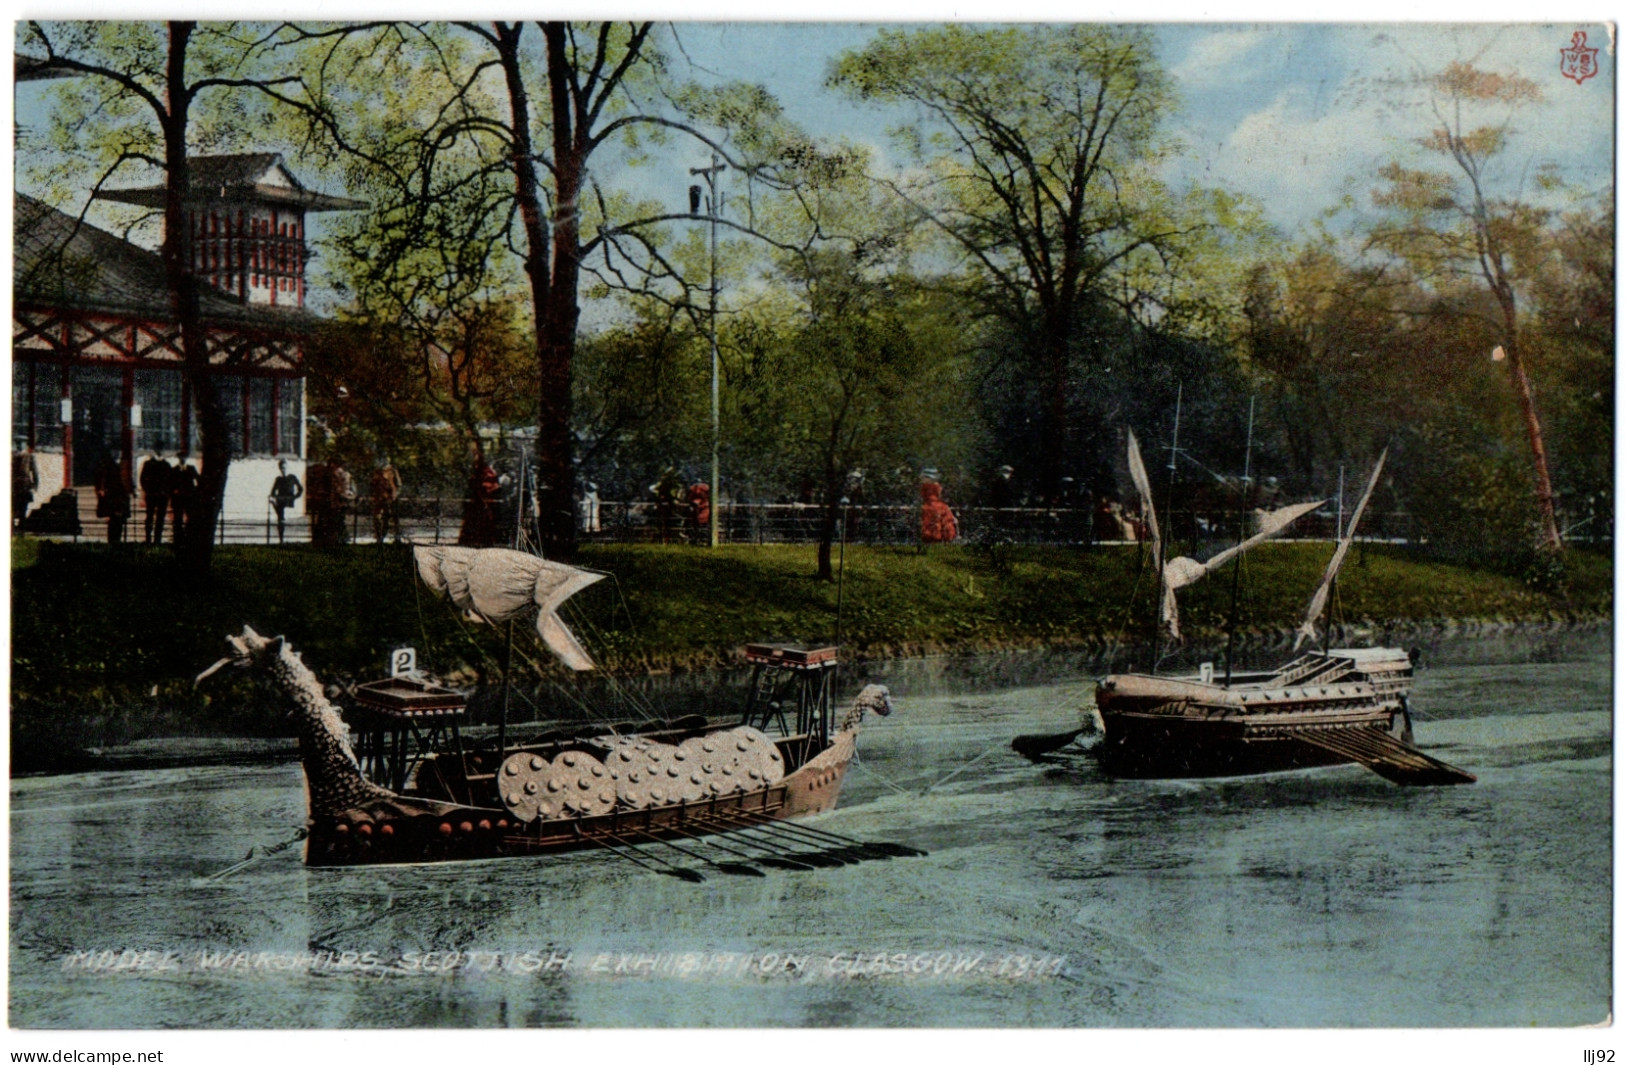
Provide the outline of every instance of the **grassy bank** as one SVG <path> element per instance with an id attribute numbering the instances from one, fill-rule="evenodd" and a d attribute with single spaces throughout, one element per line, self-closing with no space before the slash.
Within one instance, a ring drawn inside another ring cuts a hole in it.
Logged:
<path id="1" fill-rule="evenodd" d="M 12 734 L 15 756 L 166 734 L 262 734 L 281 725 L 232 683 L 197 692 L 189 680 L 222 653 L 222 637 L 247 625 L 285 635 L 325 679 L 366 679 L 382 674 L 387 649 L 411 643 L 425 668 L 469 683 L 481 680 L 501 657 L 500 634 L 462 620 L 417 585 L 407 549 L 364 546 L 331 553 L 305 548 L 221 547 L 210 583 L 199 586 L 181 580 L 166 549 L 12 542 Z M 834 641 L 837 595 L 842 599 L 841 638 L 850 656 L 879 656 L 1050 645 L 1076 647 L 1142 635 L 1155 580 L 1137 549 L 937 548 L 923 555 L 901 548 L 848 548 L 842 587 L 815 580 L 812 546 L 728 546 L 713 552 L 690 547 L 604 546 L 584 550 L 580 563 L 613 575 L 571 602 L 566 617 L 606 670 L 640 672 L 709 667 L 732 661 L 742 643 L 766 639 Z M 1551 622 L 1612 613 L 1612 569 L 1607 557 L 1571 551 L 1568 586 L 1559 594 L 1543 594 L 1504 574 L 1426 561 L 1399 548 L 1356 548 L 1341 583 L 1341 613 L 1356 623 L 1427 622 L 1445 618 Z M 1329 552 L 1328 545 L 1268 545 L 1248 559 L 1242 599 L 1243 626 L 1257 631 L 1293 626 Z M 1182 616 L 1189 639 L 1200 640 L 1222 630 L 1231 584 L 1227 573 L 1182 593 Z M 526 630 L 515 645 L 522 656 L 546 657 Z"/>

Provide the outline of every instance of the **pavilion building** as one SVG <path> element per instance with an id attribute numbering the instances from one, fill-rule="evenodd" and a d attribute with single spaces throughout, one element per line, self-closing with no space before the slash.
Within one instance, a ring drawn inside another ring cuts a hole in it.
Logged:
<path id="1" fill-rule="evenodd" d="M 181 372 L 184 357 L 161 256 L 18 193 L 15 208 L 12 450 L 34 447 L 41 478 L 36 507 L 54 494 L 92 485 L 97 468 L 111 453 L 137 484 L 140 464 L 151 454 L 199 463 L 200 442 L 193 398 Z M 223 512 L 227 520 L 261 520 L 279 459 L 305 478 L 304 341 L 321 320 L 306 308 L 306 217 L 310 212 L 361 209 L 366 204 L 306 190 L 275 153 L 195 157 L 190 162 L 191 195 L 184 206 L 191 270 L 203 282 L 200 309 L 209 351 L 210 375 L 227 414 L 233 458 Z M 100 198 L 162 209 L 166 189 L 160 186 L 99 192 Z"/>

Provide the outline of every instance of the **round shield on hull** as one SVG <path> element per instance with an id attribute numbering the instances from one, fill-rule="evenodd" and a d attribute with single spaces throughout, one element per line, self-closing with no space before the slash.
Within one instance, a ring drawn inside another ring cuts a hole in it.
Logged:
<path id="1" fill-rule="evenodd" d="M 507 809 L 519 821 L 528 823 L 537 819 L 550 817 L 558 807 L 557 790 L 548 788 L 553 766 L 549 760 L 538 754 L 521 752 L 508 757 L 498 770 L 497 779 L 499 796 Z"/>

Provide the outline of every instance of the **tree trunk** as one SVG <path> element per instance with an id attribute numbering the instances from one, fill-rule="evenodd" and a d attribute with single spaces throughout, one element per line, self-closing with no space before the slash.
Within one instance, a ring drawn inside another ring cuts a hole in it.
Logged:
<path id="1" fill-rule="evenodd" d="M 1069 332 L 1064 323 L 1052 322 L 1046 328 L 1043 343 L 1041 378 L 1043 419 L 1041 430 L 1042 452 L 1040 474 L 1040 484 L 1043 497 L 1051 505 L 1059 504 L 1066 451 L 1069 353 L 1067 338 Z"/>
<path id="2" fill-rule="evenodd" d="M 1537 508 L 1542 527 L 1541 546 L 1545 550 L 1562 551 L 1564 546 L 1555 516 L 1555 498 L 1550 477 L 1542 429 L 1535 405 L 1532 387 L 1525 368 L 1520 347 L 1513 332 L 1509 330 L 1504 347 L 1518 402 L 1528 436 L 1535 470 Z"/>
<path id="3" fill-rule="evenodd" d="M 1563 546 L 1555 515 L 1555 502 L 1541 427 L 1518 338 L 1518 320 L 1515 289 L 1480 186 L 1476 170 L 1468 164 L 1468 152 L 1457 140 L 1452 142 L 1452 153 L 1471 179 L 1474 196 L 1474 225 L 1477 231 L 1480 270 L 1502 314 L 1505 337 L 1503 348 L 1530 444 L 1535 476 L 1537 510 L 1542 527 L 1540 548 L 1561 553 Z"/>
<path id="4" fill-rule="evenodd" d="M 550 558 L 566 559 L 573 556 L 576 546 L 573 494 L 574 469 L 572 457 L 573 439 L 570 431 L 572 406 L 570 395 L 575 325 L 572 306 L 568 325 L 554 321 L 544 340 L 541 370 L 541 397 L 537 441 L 537 500 L 540 510 L 540 533 L 544 554 Z"/>
<path id="5" fill-rule="evenodd" d="M 543 329 L 538 438 L 538 500 L 541 510 L 541 539 L 549 557 L 571 557 L 577 545 L 573 503 L 572 364 L 579 316 L 578 293 L 581 254 L 579 203 L 589 145 L 586 115 L 577 115 L 563 23 L 546 23 L 548 78 L 552 102 L 555 198 L 552 224 L 553 254 L 550 297 Z"/>
<path id="6" fill-rule="evenodd" d="M 828 582 L 835 580 L 832 562 L 832 548 L 841 516 L 841 485 L 832 480 L 827 480 L 825 488 L 825 502 L 819 525 L 817 552 L 817 579 Z"/>
<path id="7" fill-rule="evenodd" d="M 504 55 L 511 99 L 515 102 L 514 161 L 529 244 L 526 268 L 531 277 L 538 359 L 537 493 L 541 546 L 547 558 L 570 558 L 576 549 L 571 385 L 574 348 L 579 314 L 577 291 L 579 279 L 579 201 L 587 146 L 576 120 L 564 24 L 550 21 L 542 26 L 546 44 L 554 162 L 554 212 L 550 224 L 543 220 L 533 168 L 528 109 L 516 48 Z M 511 35 L 516 47 L 519 30 L 516 25 Z"/>
<path id="8" fill-rule="evenodd" d="M 191 248 L 186 225 L 186 204 L 190 193 L 187 134 L 192 93 L 186 82 L 187 53 L 194 22 L 170 22 L 166 77 L 167 113 L 161 116 L 166 172 L 165 233 L 162 254 L 173 312 L 179 329 L 184 358 L 182 372 L 199 418 L 202 453 L 200 480 L 192 514 L 187 515 L 178 551 L 184 569 L 196 579 L 206 578 L 211 565 L 215 531 L 220 516 L 231 456 L 227 423 L 211 376 L 207 334 L 200 318 L 198 282 L 190 267 Z"/>
<path id="9" fill-rule="evenodd" d="M 510 160 L 515 179 L 516 201 L 527 244 L 523 268 L 531 284 L 533 308 L 538 325 L 542 319 L 550 290 L 548 266 L 550 238 L 542 212 L 539 188 L 533 162 L 533 148 L 530 130 L 529 102 L 519 58 L 519 43 L 523 28 L 522 24 L 507 25 L 498 23 L 495 27 L 499 57 L 509 97 L 512 139 Z"/>
<path id="10" fill-rule="evenodd" d="M 576 302 L 580 258 L 578 208 L 584 149 L 577 141 L 564 28 L 560 23 L 545 23 L 542 28 L 546 40 L 555 168 L 555 211 L 551 222 L 544 217 L 530 127 L 529 102 L 518 48 L 524 25 L 498 23 L 493 26 L 509 99 L 511 122 L 511 165 L 515 178 L 516 202 L 527 245 L 523 268 L 530 282 L 537 359 L 538 415 L 535 463 L 542 552 L 548 558 L 571 558 L 575 549 L 574 481 L 571 388 L 573 354 L 579 311 Z"/>

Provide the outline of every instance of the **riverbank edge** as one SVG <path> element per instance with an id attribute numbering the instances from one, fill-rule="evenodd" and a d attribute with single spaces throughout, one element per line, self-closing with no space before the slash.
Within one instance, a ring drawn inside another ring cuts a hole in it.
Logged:
<path id="1" fill-rule="evenodd" d="M 1337 625 L 1338 646 L 1402 643 L 1408 645 L 1428 640 L 1525 633 L 1580 631 L 1613 627 L 1612 613 L 1580 611 L 1550 611 L 1538 616 L 1514 617 L 1391 619 L 1380 621 L 1366 618 Z M 1093 634 L 1074 638 L 1050 639 L 1031 637 L 992 641 L 899 641 L 842 653 L 842 663 L 859 664 L 947 656 L 995 655 L 1043 652 L 1080 654 L 1086 658 L 1102 658 L 1107 655 L 1127 656 L 1146 647 Z M 716 649 L 652 660 L 639 668 L 625 668 L 608 674 L 619 677 L 655 677 L 740 669 L 749 665 L 742 647 L 724 652 Z M 1235 648 L 1250 654 L 1272 651 L 1290 652 L 1298 631 L 1294 627 L 1238 629 Z M 1190 634 L 1183 644 L 1189 652 L 1208 647 L 1220 654 L 1227 635 L 1219 630 L 1200 630 Z"/>
<path id="2" fill-rule="evenodd" d="M 43 761 L 13 760 L 10 773 L 14 779 L 86 772 L 291 764 L 298 759 L 297 741 L 293 737 L 207 736 L 181 734 L 145 738 L 121 745 L 85 748 Z M 1434 641 L 1493 637 L 1554 635 L 1613 629 L 1612 615 L 1572 613 L 1539 618 L 1400 619 L 1345 626 L 1351 645 L 1416 645 Z M 909 647 L 897 654 L 855 656 L 847 661 L 854 666 L 920 659 L 1036 654 L 1079 655 L 1088 663 L 1101 663 L 1109 656 L 1122 656 L 1125 648 L 1092 640 L 1068 641 L 1012 641 L 996 646 L 956 646 L 930 651 Z M 1291 651 L 1297 630 L 1280 628 L 1237 634 L 1237 653 L 1254 654 Z M 705 666 L 627 674 L 645 677 L 721 674 L 741 671 L 748 665 L 741 652 Z M 1223 634 L 1206 633 L 1209 640 L 1194 637 L 1186 646 L 1190 655 L 1223 652 L 1212 640 Z M 514 727 L 550 728 L 569 724 L 574 718 L 540 718 L 513 722 Z M 479 736 L 490 728 L 475 726 L 469 735 Z"/>

